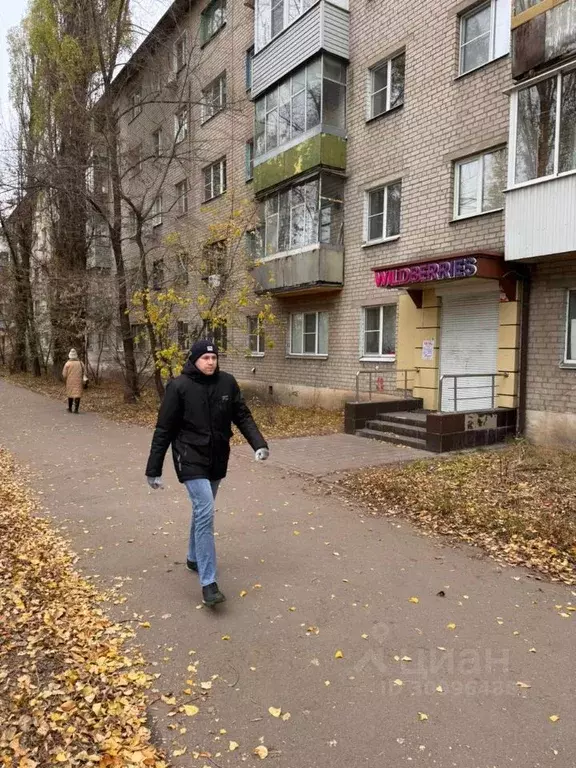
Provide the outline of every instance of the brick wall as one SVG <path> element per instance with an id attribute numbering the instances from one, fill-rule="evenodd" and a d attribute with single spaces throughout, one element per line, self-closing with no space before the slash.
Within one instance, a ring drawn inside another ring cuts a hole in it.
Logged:
<path id="1" fill-rule="evenodd" d="M 566 289 L 576 289 L 576 259 L 572 257 L 551 259 L 532 268 L 532 276 L 527 365 L 527 411 L 576 414 L 576 370 L 562 367 L 564 358 L 566 325 Z"/>
<path id="2" fill-rule="evenodd" d="M 241 376 L 257 380 L 346 389 L 353 388 L 356 370 L 376 364 L 359 362 L 362 306 L 396 300 L 393 293 L 374 287 L 372 267 L 466 249 L 488 248 L 504 251 L 503 213 L 494 213 L 453 223 L 453 160 L 507 142 L 508 98 L 502 91 L 511 83 L 508 56 L 458 79 L 459 15 L 465 4 L 434 0 L 378 0 L 351 4 L 350 50 L 351 56 L 348 78 L 348 151 L 345 199 L 345 287 L 338 295 L 311 294 L 307 300 L 285 298 L 274 303 L 281 322 L 274 335 L 277 346 L 258 362 L 255 374 L 250 373 L 252 361 L 234 361 L 233 368 Z M 403 179 L 401 237 L 395 242 L 363 248 L 365 190 L 379 183 L 397 178 Z M 405 106 L 367 123 L 366 116 L 368 68 L 404 47 L 406 51 Z M 304 309 L 330 311 L 328 360 L 287 359 L 284 332 L 290 312 Z M 394 363 L 379 363 L 388 381 L 394 381 Z"/>

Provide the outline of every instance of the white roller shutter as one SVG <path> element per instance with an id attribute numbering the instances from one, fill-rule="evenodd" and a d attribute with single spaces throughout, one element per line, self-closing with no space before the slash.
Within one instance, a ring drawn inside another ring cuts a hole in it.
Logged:
<path id="1" fill-rule="evenodd" d="M 442 301 L 440 354 L 440 376 L 460 374 L 489 374 L 497 372 L 499 314 L 499 292 L 491 292 L 481 294 L 460 294 L 443 296 Z M 487 409 L 492 408 L 492 377 L 458 378 L 458 385 L 456 409 L 454 407 L 454 379 L 443 380 L 441 411 L 466 411 Z"/>

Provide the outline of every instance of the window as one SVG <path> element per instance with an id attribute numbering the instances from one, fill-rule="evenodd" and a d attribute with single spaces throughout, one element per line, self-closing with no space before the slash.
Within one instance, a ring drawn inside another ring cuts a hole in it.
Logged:
<path id="1" fill-rule="evenodd" d="M 142 172 L 143 166 L 143 156 L 142 145 L 140 144 L 130 150 L 128 159 L 130 175 L 133 177 L 138 175 Z"/>
<path id="2" fill-rule="evenodd" d="M 276 253 L 321 243 L 341 245 L 343 230 L 343 179 L 327 175 L 290 187 L 272 195 L 265 200 L 262 207 L 261 219 L 264 223 L 264 255 L 269 256 Z"/>
<path id="3" fill-rule="evenodd" d="M 257 0 L 256 7 L 256 37 L 258 50 L 268 43 L 314 4 L 316 0 Z"/>
<path id="4" fill-rule="evenodd" d="M 176 277 L 177 283 L 181 286 L 185 286 L 189 284 L 188 261 L 187 255 L 185 251 L 179 251 L 176 255 L 177 272 Z"/>
<path id="5" fill-rule="evenodd" d="M 252 87 L 253 66 L 254 50 L 254 46 L 252 46 L 246 51 L 245 58 L 245 78 L 246 90 L 250 91 Z"/>
<path id="6" fill-rule="evenodd" d="M 223 27 L 226 22 L 226 0 L 213 0 L 202 13 L 201 20 L 201 37 L 202 45 L 206 43 Z"/>
<path id="7" fill-rule="evenodd" d="M 129 115 L 130 121 L 136 118 L 142 111 L 142 93 L 140 88 L 133 91 L 130 95 L 130 108 Z"/>
<path id="8" fill-rule="evenodd" d="M 214 320 L 208 321 L 203 334 L 204 338 L 215 343 L 220 353 L 226 352 L 228 347 L 227 320 L 224 318 L 214 318 Z"/>
<path id="9" fill-rule="evenodd" d="M 174 44 L 174 71 L 176 75 L 187 65 L 187 36 L 184 32 Z"/>
<path id="10" fill-rule="evenodd" d="M 363 308 L 363 333 L 362 356 L 366 358 L 389 358 L 395 356 L 396 332 L 396 304 Z"/>
<path id="11" fill-rule="evenodd" d="M 152 286 L 153 290 L 160 291 L 164 286 L 165 279 L 164 268 L 164 259 L 153 260 L 152 271 Z"/>
<path id="12" fill-rule="evenodd" d="M 511 0 L 491 0 L 484 4 L 463 15 L 460 20 L 460 74 L 464 74 L 478 68 L 491 61 L 509 53 L 510 47 L 510 30 Z"/>
<path id="13" fill-rule="evenodd" d="M 184 107 L 177 112 L 174 116 L 174 135 L 176 143 L 185 140 L 188 136 L 188 131 L 189 127 L 188 120 L 188 108 Z"/>
<path id="14" fill-rule="evenodd" d="M 217 242 L 206 244 L 202 250 L 202 260 L 201 269 L 202 279 L 207 280 L 218 277 L 222 278 L 226 269 L 226 259 L 227 251 L 225 241 L 217 241 Z"/>
<path id="15" fill-rule="evenodd" d="M 245 236 L 245 249 L 247 258 L 250 262 L 254 262 L 261 258 L 262 254 L 262 243 L 263 239 L 262 236 L 263 228 L 258 228 L 256 229 L 246 231 Z"/>
<path id="16" fill-rule="evenodd" d="M 222 158 L 204 169 L 204 203 L 222 194 L 226 191 L 226 159 Z"/>
<path id="17" fill-rule="evenodd" d="M 10 264 L 10 255 L 9 251 L 3 250 L 1 251 L 0 252 L 0 267 L 8 267 Z"/>
<path id="18" fill-rule="evenodd" d="M 248 345 L 250 353 L 254 356 L 260 356 L 264 355 L 265 349 L 265 339 L 264 332 L 262 329 L 260 320 L 258 316 L 252 316 L 247 318 L 248 328 Z"/>
<path id="19" fill-rule="evenodd" d="M 176 198 L 177 202 L 177 209 L 178 215 L 185 215 L 188 211 L 188 183 L 186 179 L 175 185 Z"/>
<path id="20" fill-rule="evenodd" d="M 401 181 L 387 185 L 367 192 L 367 211 L 366 242 L 375 242 L 398 236 L 400 232 L 401 194 Z"/>
<path id="21" fill-rule="evenodd" d="M 202 92 L 202 123 L 204 123 L 224 109 L 226 105 L 226 73 L 222 73 L 205 88 Z"/>
<path id="22" fill-rule="evenodd" d="M 369 117 L 374 118 L 387 112 L 404 103 L 405 57 L 404 52 L 371 69 L 370 72 L 370 102 Z"/>
<path id="23" fill-rule="evenodd" d="M 131 334 L 137 351 L 142 353 L 146 351 L 147 345 L 146 324 L 131 324 Z"/>
<path id="24" fill-rule="evenodd" d="M 178 345 L 179 349 L 183 350 L 187 350 L 189 346 L 189 327 L 188 323 L 181 321 L 177 321 L 177 337 Z"/>
<path id="25" fill-rule="evenodd" d="M 455 185 L 454 218 L 463 218 L 490 211 L 498 210 L 504 208 L 504 191 L 506 184 L 506 153 L 504 149 L 498 149 L 478 156 L 459 161 L 455 165 Z"/>
<path id="26" fill-rule="evenodd" d="M 157 227 L 161 225 L 163 220 L 163 204 L 162 197 L 160 194 L 155 200 L 152 209 L 152 217 L 151 222 L 153 228 Z"/>
<path id="27" fill-rule="evenodd" d="M 344 134 L 346 123 L 346 66 L 335 59 L 325 56 L 310 63 L 256 101 L 255 110 L 255 153 L 257 157 L 278 148 L 316 128 L 323 124 L 330 130 Z"/>
<path id="28" fill-rule="evenodd" d="M 564 358 L 564 362 L 576 365 L 576 290 L 569 290 L 567 293 L 567 316 L 566 339 L 566 345 Z"/>
<path id="29" fill-rule="evenodd" d="M 303 355 L 324 356 L 328 354 L 328 312 L 314 312 L 312 313 L 296 313 L 291 315 L 290 324 L 290 354 L 297 355 Z"/>
<path id="30" fill-rule="evenodd" d="M 162 153 L 162 129 L 157 129 L 152 135 L 152 153 L 154 158 L 159 158 Z"/>
<path id="31" fill-rule="evenodd" d="M 248 181 L 252 180 L 253 176 L 254 166 L 254 142 L 251 138 L 250 140 L 246 142 L 245 149 L 245 180 Z"/>
<path id="32" fill-rule="evenodd" d="M 136 214 L 134 210 L 130 209 L 128 215 L 128 237 L 134 237 L 137 232 L 137 218 Z"/>
<path id="33" fill-rule="evenodd" d="M 513 115 L 514 157 L 513 183 L 517 184 L 539 178 L 551 176 L 570 171 L 576 170 L 576 71 L 558 74 L 515 92 L 512 104 Z"/>

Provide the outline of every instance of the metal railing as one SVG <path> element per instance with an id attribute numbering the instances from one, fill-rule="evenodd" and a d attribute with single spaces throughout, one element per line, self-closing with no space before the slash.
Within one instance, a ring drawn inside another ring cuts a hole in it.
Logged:
<path id="1" fill-rule="evenodd" d="M 383 372 L 377 369 L 363 369 L 356 372 L 356 402 L 359 402 L 360 398 L 360 380 L 362 376 L 368 376 L 368 399 L 372 401 L 372 378 L 379 375 L 381 377 Z M 418 373 L 419 369 L 395 369 L 394 374 L 395 378 L 399 374 L 404 374 L 404 397 L 407 397 L 409 391 L 411 391 L 408 386 L 408 375 L 411 373 Z M 376 391 L 384 392 L 384 389 Z M 398 389 L 397 385 L 395 389 Z"/>
<path id="2" fill-rule="evenodd" d="M 490 378 L 490 384 L 483 386 L 474 387 L 477 389 L 491 389 L 491 408 L 495 408 L 496 392 L 496 378 L 501 377 L 506 378 L 510 375 L 506 372 L 501 373 L 488 373 L 466 374 L 442 375 L 439 382 L 439 410 L 443 409 L 443 397 L 445 390 L 445 382 L 451 378 L 453 381 L 453 395 L 454 401 L 452 410 L 456 413 L 458 404 L 467 401 L 480 399 L 483 395 L 477 395 L 473 397 L 458 397 L 458 383 L 460 379 L 471 378 Z M 471 387 L 464 387 L 463 389 L 471 389 Z"/>

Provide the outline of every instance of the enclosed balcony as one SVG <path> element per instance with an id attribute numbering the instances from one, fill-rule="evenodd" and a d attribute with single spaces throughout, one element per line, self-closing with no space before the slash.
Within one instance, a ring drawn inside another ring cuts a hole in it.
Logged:
<path id="1" fill-rule="evenodd" d="M 566 69 L 532 79 L 512 93 L 511 104 L 509 155 L 509 188 L 507 192 L 505 210 L 506 260 L 520 260 L 576 252 L 576 229 L 574 222 L 576 207 L 576 69 Z"/>
<path id="2" fill-rule="evenodd" d="M 344 267 L 343 238 L 343 179 L 326 174 L 289 187 L 267 197 L 262 204 L 262 220 L 261 231 L 262 255 L 254 269 L 254 276 L 261 291 L 285 295 L 339 290 L 343 284 Z"/>
<path id="3" fill-rule="evenodd" d="M 347 60 L 349 56 L 349 23 L 348 0 L 257 0 L 255 11 L 255 53 L 253 62 L 252 97 L 258 96 L 317 54 L 323 51 Z"/>

